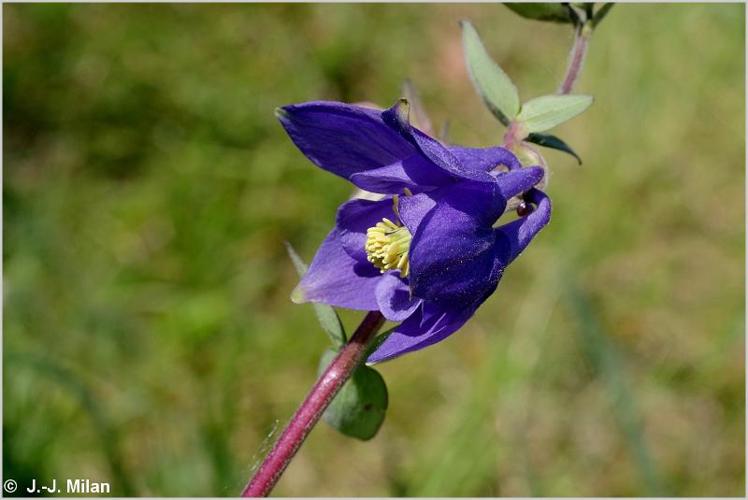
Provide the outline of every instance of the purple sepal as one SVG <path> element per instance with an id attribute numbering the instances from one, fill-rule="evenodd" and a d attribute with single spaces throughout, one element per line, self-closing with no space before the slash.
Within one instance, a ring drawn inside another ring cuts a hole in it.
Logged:
<path id="1" fill-rule="evenodd" d="M 531 189 L 525 196 L 526 200 L 536 205 L 536 207 L 533 212 L 526 216 L 499 227 L 495 230 L 497 234 L 497 238 L 503 238 L 509 249 L 509 254 L 507 258 L 506 264 L 508 264 L 518 257 L 521 252 L 525 249 L 530 242 L 550 220 L 552 207 L 550 199 L 546 194 L 537 189 Z"/>
<path id="2" fill-rule="evenodd" d="M 331 231 L 318 250 L 307 272 L 292 294 L 292 298 L 296 303 L 311 302 L 319 302 L 329 304 L 334 306 L 359 310 L 377 310 L 378 305 L 375 293 L 376 286 L 381 277 L 380 271 L 369 264 L 358 262 L 345 251 L 342 246 L 338 228 Z"/>
<path id="3" fill-rule="evenodd" d="M 409 352 L 415 351 L 434 344 L 444 339 L 459 329 L 473 314 L 475 309 L 459 309 L 445 310 L 438 306 L 431 304 L 425 303 L 415 313 L 397 327 L 367 360 L 367 363 L 376 363 L 392 359 Z"/>

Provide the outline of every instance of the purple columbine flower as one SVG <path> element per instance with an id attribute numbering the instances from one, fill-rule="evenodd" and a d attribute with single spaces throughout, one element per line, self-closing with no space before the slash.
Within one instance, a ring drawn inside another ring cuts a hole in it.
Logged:
<path id="1" fill-rule="evenodd" d="M 280 108 L 277 114 L 286 131 L 300 150 L 319 167 L 345 178 L 361 189 L 383 195 L 379 201 L 355 199 L 340 205 L 335 226 L 324 241 L 292 297 L 297 302 L 320 302 L 340 307 L 363 310 L 379 310 L 389 320 L 401 323 L 367 360 L 376 363 L 434 344 L 459 329 L 496 288 L 504 270 L 549 221 L 551 209 L 550 198 L 534 187 L 545 175 L 542 167 L 522 167 L 516 157 L 503 147 L 471 148 L 444 145 L 408 124 L 408 103 L 402 99 L 390 109 L 381 111 L 335 102 L 312 102 Z M 494 229 L 493 225 L 505 211 L 508 199 L 524 193 L 524 199 L 536 206 L 531 213 Z"/>

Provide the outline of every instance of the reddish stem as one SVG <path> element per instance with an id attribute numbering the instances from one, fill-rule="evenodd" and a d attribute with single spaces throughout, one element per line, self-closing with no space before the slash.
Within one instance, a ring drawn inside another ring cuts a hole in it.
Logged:
<path id="1" fill-rule="evenodd" d="M 588 45 L 589 31 L 585 27 L 581 27 L 576 30 L 574 43 L 571 50 L 569 62 L 564 79 L 559 90 L 559 94 L 569 94 L 571 91 L 581 71 Z"/>
<path id="2" fill-rule="evenodd" d="M 314 385 L 263 462 L 242 492 L 242 497 L 256 497 L 269 495 L 275 485 L 304 441 L 333 399 L 363 359 L 369 345 L 386 319 L 376 310 L 367 314 L 350 340 L 341 350 Z"/>

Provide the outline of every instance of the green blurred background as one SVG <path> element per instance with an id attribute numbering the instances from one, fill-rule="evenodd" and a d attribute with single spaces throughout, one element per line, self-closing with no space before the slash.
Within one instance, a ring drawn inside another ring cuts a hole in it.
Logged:
<path id="1" fill-rule="evenodd" d="M 406 76 L 414 81 L 436 126 L 449 119 L 452 141 L 477 147 L 498 143 L 503 130 L 476 98 L 463 66 L 458 19 L 472 19 L 493 55 L 516 82 L 523 99 L 556 91 L 571 40 L 570 27 L 523 20 L 501 5 L 5 5 L 4 12 L 4 225 L 3 476 L 20 481 L 80 478 L 112 482 L 113 493 L 145 495 L 234 495 L 240 491 L 252 466 L 313 383 L 319 356 L 328 344 L 309 306 L 292 305 L 288 297 L 297 280 L 282 243 L 288 240 L 308 261 L 333 222 L 336 206 L 350 195 L 350 185 L 314 167 L 297 151 L 273 116 L 275 106 L 315 99 L 393 103 Z M 463 330 L 438 346 L 380 365 L 390 390 L 390 409 L 379 435 L 365 443 L 346 438 L 323 424 L 316 428 L 276 489 L 277 495 L 555 495 L 743 495 L 745 491 L 744 226 L 744 5 L 617 5 L 595 33 L 577 91 L 596 96 L 590 111 L 555 130 L 585 159 L 580 168 L 571 157 L 549 151 L 554 219 L 505 276 L 498 291 Z M 344 313 L 345 324 L 354 326 L 361 314 Z"/>

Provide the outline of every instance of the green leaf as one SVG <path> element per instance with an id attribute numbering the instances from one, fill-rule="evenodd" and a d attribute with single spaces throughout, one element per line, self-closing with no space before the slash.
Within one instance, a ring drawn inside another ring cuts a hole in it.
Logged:
<path id="1" fill-rule="evenodd" d="M 593 100 L 592 96 L 582 95 L 545 95 L 531 100 L 523 104 L 522 108 L 517 117 L 517 120 L 523 123 L 528 132 L 541 132 L 552 128 L 557 125 L 566 121 L 583 112 L 592 104 Z"/>
<path id="2" fill-rule="evenodd" d="M 517 89 L 505 72 L 493 61 L 483 45 L 477 32 L 469 21 L 461 21 L 463 46 L 468 73 L 477 91 L 489 109 L 504 125 L 508 125 L 518 114 L 520 107 L 520 103 Z"/>
<path id="3" fill-rule="evenodd" d="M 345 435 L 362 440 L 369 440 L 375 436 L 384 420 L 388 404 L 388 396 L 387 389 L 384 379 L 378 371 L 362 364 L 356 369 L 351 378 L 341 389 L 324 413 L 322 418 L 326 423 Z M 334 350 L 327 350 L 320 359 L 319 374 L 321 375 L 337 354 Z"/>
<path id="4" fill-rule="evenodd" d="M 564 152 L 571 155 L 576 158 L 580 166 L 582 164 L 582 160 L 564 141 L 557 137 L 549 134 L 531 133 L 525 140 L 547 148 L 554 149 Z"/>
<path id="5" fill-rule="evenodd" d="M 609 12 L 615 4 L 611 2 L 607 2 L 593 15 L 591 22 L 593 28 L 596 28 Z"/>
<path id="6" fill-rule="evenodd" d="M 345 345 L 347 341 L 345 330 L 343 325 L 339 317 L 334 308 L 328 305 L 319 303 L 313 303 L 314 310 L 320 325 L 328 335 L 335 346 L 338 347 Z M 305 274 L 308 268 L 301 258 L 296 252 L 289 242 L 286 242 L 287 251 L 300 278 Z M 295 302 L 303 302 L 303 297 L 299 296 L 298 288 L 292 293 L 292 300 Z"/>
<path id="7" fill-rule="evenodd" d="M 544 3 L 505 3 L 504 5 L 519 15 L 526 18 L 542 21 L 547 21 L 561 23 L 573 23 L 574 21 L 570 13 L 570 9 L 561 3 Z"/>

